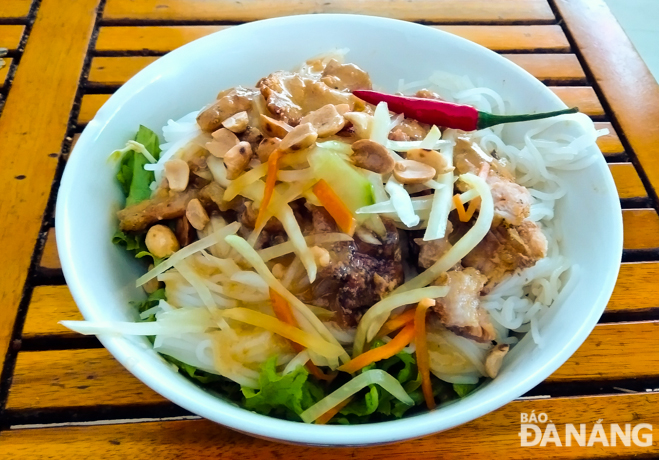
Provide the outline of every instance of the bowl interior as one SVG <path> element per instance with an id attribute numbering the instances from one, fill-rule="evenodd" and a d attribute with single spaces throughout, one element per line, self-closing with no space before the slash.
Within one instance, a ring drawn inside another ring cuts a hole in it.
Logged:
<path id="1" fill-rule="evenodd" d="M 139 264 L 110 242 L 117 224 L 114 214 L 123 199 L 107 156 L 133 136 L 140 123 L 158 131 L 170 118 L 176 119 L 210 102 L 220 90 L 237 85 L 254 85 L 259 78 L 279 69 L 292 69 L 306 59 L 335 48 L 350 48 L 347 60 L 356 63 L 369 72 L 377 86 L 393 92 L 400 78 L 409 81 L 427 77 L 436 69 L 469 76 L 476 83 L 498 91 L 516 113 L 558 109 L 564 106 L 552 92 L 523 70 L 493 52 L 458 37 L 423 26 L 388 19 L 346 15 L 312 15 L 266 20 L 228 29 L 182 47 L 150 65 L 116 92 L 84 130 L 67 164 L 59 191 L 56 220 L 59 251 L 66 280 L 83 315 L 89 320 L 133 320 L 137 317 L 127 303 L 144 295 L 133 285 L 140 272 Z M 539 331 L 545 342 L 541 349 L 527 336 L 510 353 L 499 376 L 466 398 L 436 412 L 379 424 L 376 430 L 369 426 L 315 426 L 283 421 L 251 413 L 203 391 L 179 375 L 151 349 L 146 339 L 111 336 L 100 337 L 103 343 L 118 360 L 147 385 L 184 408 L 215 421 L 253 435 L 292 442 L 329 445 L 368 444 L 397 441 L 447 429 L 498 408 L 532 388 L 562 364 L 586 338 L 600 316 L 613 289 L 619 265 L 622 243 L 622 228 L 619 202 L 611 176 L 602 157 L 584 171 L 561 173 L 568 184 L 568 194 L 558 205 L 556 216 L 561 219 L 564 236 L 563 253 L 581 269 L 572 293 L 554 306 Z M 507 128 L 506 142 L 519 141 L 524 126 Z"/>

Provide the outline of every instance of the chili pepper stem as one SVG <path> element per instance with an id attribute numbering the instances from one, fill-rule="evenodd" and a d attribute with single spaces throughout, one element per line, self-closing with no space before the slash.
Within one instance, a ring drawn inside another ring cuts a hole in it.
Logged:
<path id="1" fill-rule="evenodd" d="M 482 129 L 501 124 L 506 123 L 527 121 L 548 118 L 564 114 L 577 113 L 579 108 L 575 107 L 556 111 L 532 114 L 514 115 L 497 115 L 479 111 L 478 114 L 478 118 L 477 129 Z"/>

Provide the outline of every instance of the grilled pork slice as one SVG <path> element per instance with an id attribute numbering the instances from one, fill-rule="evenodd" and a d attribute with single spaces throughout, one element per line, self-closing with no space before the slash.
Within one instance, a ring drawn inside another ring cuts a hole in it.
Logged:
<path id="1" fill-rule="evenodd" d="M 337 312 L 339 323 L 346 327 L 355 326 L 367 309 L 380 300 L 403 282 L 404 278 L 399 237 L 397 230 L 392 221 L 384 219 L 387 234 L 379 239 L 383 244 L 375 245 L 362 241 L 356 234 L 354 242 L 335 243 L 329 249 L 331 263 L 318 272 L 317 279 L 302 297 L 314 305 L 325 307 Z M 314 224 L 317 228 L 332 231 L 321 217 L 322 213 L 314 213 Z"/>
<path id="2" fill-rule="evenodd" d="M 462 260 L 462 264 L 466 267 L 474 267 L 489 279 L 483 290 L 486 294 L 507 276 L 519 270 L 533 266 L 539 260 L 546 256 L 547 248 L 547 240 L 540 228 L 535 222 L 524 220 L 521 225 L 512 227 L 500 226 L 492 228 L 480 243 L 466 256 Z"/>
<path id="3" fill-rule="evenodd" d="M 126 208 L 118 212 L 117 215 L 120 221 L 119 227 L 121 231 L 130 232 L 136 232 L 144 230 L 152 224 L 162 220 L 173 219 L 178 218 L 184 215 L 189 201 L 197 197 L 199 190 L 191 188 L 183 192 L 175 192 L 169 191 L 160 196 L 155 197 Z"/>
<path id="4" fill-rule="evenodd" d="M 479 342 L 486 343 L 495 338 L 495 332 L 487 312 L 481 305 L 479 297 L 487 278 L 474 268 L 465 268 L 467 269 L 450 271 L 443 274 L 432 284 L 450 287 L 446 297 L 436 299 L 436 304 L 432 309 L 438 316 L 441 323 L 448 329 L 457 334 Z"/>
<path id="5" fill-rule="evenodd" d="M 530 213 L 531 196 L 529 190 L 516 183 L 513 177 L 502 162 L 483 152 L 480 147 L 466 138 L 458 138 L 454 150 L 455 167 L 460 174 L 468 173 L 478 174 L 484 166 L 488 171 L 486 181 L 490 188 L 494 203 L 494 226 L 504 221 L 512 225 L 520 225 L 524 219 L 528 217 Z"/>

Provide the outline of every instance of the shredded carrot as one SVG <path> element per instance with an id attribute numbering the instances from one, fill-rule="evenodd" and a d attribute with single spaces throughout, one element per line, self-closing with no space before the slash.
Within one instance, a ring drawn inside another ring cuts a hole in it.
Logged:
<path id="1" fill-rule="evenodd" d="M 293 315 L 289 304 L 287 300 L 276 291 L 270 288 L 269 292 L 273 310 L 278 319 L 290 325 L 297 327 L 297 323 Z"/>
<path id="2" fill-rule="evenodd" d="M 466 218 L 466 211 L 463 204 L 461 200 L 460 194 L 457 194 L 453 196 L 453 202 L 458 213 L 459 220 L 462 222 L 467 222 L 469 219 Z"/>
<path id="3" fill-rule="evenodd" d="M 415 316 L 415 310 L 411 309 L 395 317 L 388 320 L 382 327 L 376 336 L 378 338 L 386 336 L 395 331 L 401 328 L 411 321 L 413 321 Z"/>
<path id="4" fill-rule="evenodd" d="M 466 221 L 467 221 L 471 220 L 477 207 L 480 203 L 480 197 L 476 197 L 469 202 L 469 204 L 468 208 L 466 212 L 466 217 L 465 215 Z"/>
<path id="5" fill-rule="evenodd" d="M 273 310 L 276 316 L 279 320 L 292 326 L 299 327 L 294 317 L 288 301 L 278 293 L 272 289 L 270 289 L 270 296 Z M 332 381 L 336 377 L 337 373 L 327 374 L 323 373 L 313 362 L 307 361 L 306 365 L 307 370 L 315 377 L 320 380 Z M 298 353 L 299 353 L 306 348 L 297 342 L 289 341 L 293 349 Z"/>
<path id="6" fill-rule="evenodd" d="M 347 363 L 337 368 L 341 371 L 353 373 L 372 363 L 386 359 L 395 355 L 408 345 L 413 340 L 415 333 L 415 326 L 414 322 L 410 322 L 388 343 L 380 347 L 372 349 L 359 355 Z"/>
<path id="7" fill-rule="evenodd" d="M 317 418 L 314 423 L 317 424 L 325 424 L 331 420 L 336 414 L 348 404 L 350 403 L 353 398 L 353 396 L 347 398 Z"/>
<path id="8" fill-rule="evenodd" d="M 323 206 L 333 218 L 340 229 L 345 233 L 351 236 L 353 235 L 356 228 L 356 221 L 350 210 L 345 205 L 334 191 L 327 183 L 325 180 L 321 179 L 314 185 L 313 190 L 314 193 Z"/>
<path id="9" fill-rule="evenodd" d="M 426 317 L 427 309 L 435 304 L 435 300 L 426 298 L 419 302 L 415 310 L 415 316 L 414 323 L 416 331 L 416 358 L 419 373 L 422 379 L 422 389 L 425 401 L 430 411 L 436 407 L 430 377 L 430 372 L 429 355 L 426 336 Z"/>
<path id="10" fill-rule="evenodd" d="M 268 159 L 268 168 L 266 178 L 266 183 L 263 198 L 261 202 L 258 215 L 255 224 L 255 228 L 260 228 L 262 221 L 266 215 L 266 210 L 272 197 L 276 182 L 279 166 L 279 162 L 282 156 L 282 152 L 278 149 L 275 149 Z"/>
<path id="11" fill-rule="evenodd" d="M 478 173 L 478 176 L 484 179 L 486 179 L 488 176 L 490 169 L 490 163 L 486 162 L 483 162 Z"/>

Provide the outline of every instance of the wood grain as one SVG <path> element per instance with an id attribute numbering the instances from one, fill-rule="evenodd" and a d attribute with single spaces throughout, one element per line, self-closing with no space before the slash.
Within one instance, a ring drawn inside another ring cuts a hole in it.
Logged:
<path id="1" fill-rule="evenodd" d="M 432 26 L 438 29 L 449 32 L 467 39 L 498 52 L 522 51 L 527 52 L 552 52 L 557 53 L 570 51 L 570 46 L 560 26 L 554 25 L 512 25 L 494 26 L 480 25 L 476 26 L 468 25 L 447 25 L 445 26 Z"/>
<path id="2" fill-rule="evenodd" d="M 88 123 L 94 117 L 96 113 L 109 98 L 110 94 L 87 94 L 83 96 L 78 117 L 77 124 L 82 125 Z"/>
<path id="3" fill-rule="evenodd" d="M 526 70 L 540 80 L 554 84 L 558 83 L 583 84 L 586 78 L 576 57 L 571 54 L 508 54 L 504 56 Z M 155 61 L 158 57 L 146 56 L 133 56 L 129 57 L 97 57 L 93 59 L 88 80 L 91 84 L 102 85 L 118 86 L 124 83 L 149 64 Z"/>
<path id="4" fill-rule="evenodd" d="M 570 46 L 560 26 L 554 25 L 507 25 L 499 26 L 481 25 L 477 26 L 467 25 L 448 25 L 433 27 L 465 38 L 495 51 L 504 52 L 518 51 L 535 52 L 549 52 L 560 53 L 569 52 Z M 130 51 L 141 51 L 146 50 L 158 53 L 166 53 L 189 42 L 232 26 L 218 26 L 208 25 L 204 26 L 140 26 L 128 27 L 120 26 L 110 27 L 101 27 L 95 48 L 97 52 Z"/>
<path id="5" fill-rule="evenodd" d="M 596 83 L 613 113 L 626 138 L 655 192 L 659 189 L 659 123 L 659 86 L 643 61 L 637 53 L 629 39 L 610 11 L 604 0 L 579 1 L 557 0 L 554 3 L 565 20 L 568 29 L 595 79 Z"/>
<path id="6" fill-rule="evenodd" d="M 61 266 L 57 249 L 55 227 L 49 229 L 46 238 L 46 240 L 42 254 L 40 259 L 39 266 L 46 269 L 61 269 Z"/>
<path id="7" fill-rule="evenodd" d="M 97 52 L 118 51 L 136 51 L 147 50 L 159 53 L 166 53 L 194 40 L 226 28 L 230 26 L 172 26 L 106 27 L 101 26 L 95 48 Z"/>
<path id="8" fill-rule="evenodd" d="M 573 441 L 572 446 L 520 447 L 520 413 L 545 413 L 556 424 L 563 442 L 565 431 L 564 424 L 571 423 L 578 427 L 580 423 L 586 424 L 586 433 L 591 434 L 595 421 L 602 419 L 608 435 L 608 423 L 617 423 L 624 428 L 626 422 L 633 426 L 640 422 L 656 425 L 659 421 L 659 393 L 594 396 L 590 397 L 516 401 L 473 421 L 445 432 L 406 442 L 373 447 L 329 448 L 325 447 L 288 445 L 249 437 L 206 420 L 152 422 L 115 425 L 82 426 L 11 430 L 0 434 L 3 450 L 9 458 L 28 460 L 44 459 L 44 452 L 51 458 L 86 458 L 91 451 L 98 459 L 165 460 L 197 460 L 213 458 L 253 460 L 299 459 L 333 460 L 339 458 L 351 458 L 357 460 L 408 459 L 420 460 L 493 459 L 524 460 L 540 458 L 564 459 L 627 458 L 637 455 L 659 455 L 659 447 L 656 441 L 649 447 L 638 446 L 632 442 L 630 446 L 604 447 L 601 442 L 589 447 L 580 447 Z"/>
<path id="9" fill-rule="evenodd" d="M 659 322 L 652 322 L 614 323 L 598 324 L 588 338 L 576 352 L 553 374 L 545 381 L 552 382 L 581 381 L 595 381 L 599 380 L 652 377 L 659 377 L 659 349 L 651 344 L 659 332 Z"/>
<path id="10" fill-rule="evenodd" d="M 92 60 L 88 81 L 92 84 L 96 84 L 118 86 L 123 84 L 146 66 L 158 59 L 157 57 L 133 56 L 135 57 L 97 57 Z"/>
<path id="11" fill-rule="evenodd" d="M 152 404 L 166 401 L 162 397 L 144 385 L 131 374 L 103 348 L 102 349 L 38 351 L 20 352 L 17 359 L 6 408 L 13 411 L 31 409 L 77 408 L 104 405 L 129 405 Z"/>
<path id="12" fill-rule="evenodd" d="M 619 274 L 614 290 L 607 306 L 607 312 L 611 313 L 615 313 L 647 310 L 659 307 L 659 283 L 656 282 L 659 278 L 659 263 L 655 262 L 640 262 L 636 263 L 622 263 Z"/>
<path id="13" fill-rule="evenodd" d="M 549 88 L 569 107 L 578 107 L 581 112 L 592 117 L 603 117 L 605 114 L 604 110 L 597 96 L 592 87 L 582 86 L 557 86 Z"/>
<path id="14" fill-rule="evenodd" d="M 608 129 L 609 133 L 598 138 L 597 143 L 599 147 L 605 156 L 616 155 L 624 153 L 624 148 L 616 131 L 610 122 L 595 122 L 595 129 Z"/>
<path id="15" fill-rule="evenodd" d="M 599 117 L 604 116 L 604 111 L 598 100 L 596 95 L 591 87 L 565 86 L 549 87 L 569 106 L 578 106 L 582 112 L 590 116 Z M 78 119 L 78 124 L 83 125 L 89 122 L 100 108 L 109 98 L 110 94 L 87 94 L 82 97 L 82 102 Z"/>
<path id="16" fill-rule="evenodd" d="M 29 12 L 32 2 L 32 0 L 2 0 L 2 3 L 0 3 L 0 18 L 22 18 L 27 16 Z"/>
<path id="17" fill-rule="evenodd" d="M 33 292 L 24 325 L 22 335 L 23 339 L 64 338 L 79 337 L 79 335 L 59 324 L 63 320 L 82 320 L 83 318 L 76 305 L 67 286 L 36 286 Z"/>
<path id="18" fill-rule="evenodd" d="M 125 405 L 162 402 L 162 398 L 149 390 L 120 365 L 105 349 L 77 350 L 30 351 L 19 353 L 6 409 L 13 411 L 101 405 Z M 653 345 L 655 336 L 659 333 L 659 322 L 638 322 L 634 323 L 610 323 L 597 325 L 589 337 L 574 355 L 547 380 L 553 382 L 618 380 L 628 378 L 659 377 L 659 349 Z"/>
<path id="19" fill-rule="evenodd" d="M 10 70 L 13 59 L 11 58 L 3 57 L 5 58 L 2 58 L 4 62 L 4 67 L 0 68 L 0 88 L 2 88 L 6 83 L 9 71 Z"/>
<path id="20" fill-rule="evenodd" d="M 546 83 L 553 84 L 586 84 L 586 77 L 580 63 L 574 54 L 505 54 L 504 56 L 530 73 L 538 79 Z"/>
<path id="21" fill-rule="evenodd" d="M 630 163 L 619 163 L 615 164 L 610 164 L 609 167 L 616 185 L 618 193 L 621 199 L 630 198 L 647 197 L 647 193 L 643 184 L 634 166 Z"/>
<path id="22" fill-rule="evenodd" d="M 0 369 L 3 366 L 19 303 L 57 165 L 57 159 L 48 155 L 59 152 L 67 129 L 69 115 L 76 94 L 84 58 L 92 32 L 98 0 L 80 0 L 73 2 L 60 2 L 56 0 L 42 0 L 39 10 L 0 119 L 0 142 L 3 167 L 0 171 L 0 213 L 3 217 L 3 224 L 0 230 L 0 243 L 3 249 L 3 262 L 0 268 L 0 297 L 3 303 L 0 319 Z"/>
<path id="23" fill-rule="evenodd" d="M 137 2 L 129 0 L 108 0 L 104 12 L 104 19 L 113 21 L 150 20 L 197 21 L 219 21 L 242 22 L 291 15 L 319 13 L 350 13 L 383 16 L 412 21 L 432 22 L 436 23 L 471 22 L 506 23 L 523 21 L 548 22 L 555 20 L 554 15 L 546 0 L 500 0 L 496 2 L 485 0 L 464 0 L 460 2 L 449 0 L 416 0 L 412 5 L 409 1 L 396 0 L 385 2 L 374 0 L 364 0 L 357 2 L 349 0 L 335 0 L 330 2 L 322 0 L 312 0 L 301 2 L 284 2 L 268 0 L 252 0 L 248 2 L 239 2 L 228 0 L 216 0 L 211 2 L 204 0 L 144 0 Z"/>
<path id="24" fill-rule="evenodd" d="M 12 50 L 16 50 L 18 47 L 24 31 L 25 26 L 21 25 L 0 25 L 0 48 L 6 48 L 11 51 Z"/>
<path id="25" fill-rule="evenodd" d="M 659 247 L 659 217 L 654 209 L 633 209 L 629 210 L 623 210 L 623 247 L 626 249 L 647 249 Z"/>

